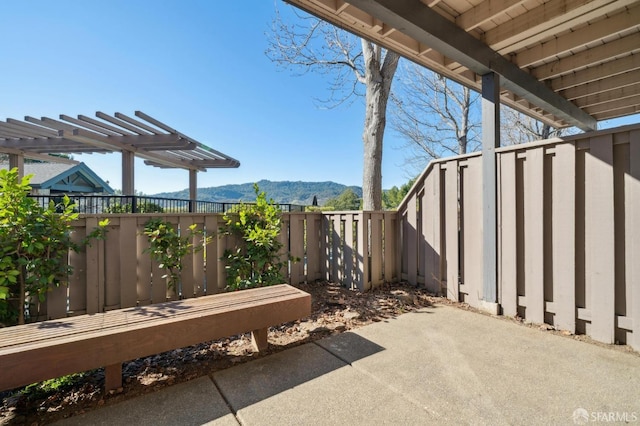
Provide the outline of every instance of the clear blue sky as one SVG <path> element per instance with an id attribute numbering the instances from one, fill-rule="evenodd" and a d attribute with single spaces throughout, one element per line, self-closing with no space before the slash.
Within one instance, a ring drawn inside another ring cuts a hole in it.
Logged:
<path id="1" fill-rule="evenodd" d="M 319 109 L 313 98 L 326 97 L 326 81 L 311 73 L 298 77 L 280 69 L 265 56 L 266 38 L 275 10 L 275 1 L 228 2 L 200 0 L 150 1 L 111 0 L 107 1 L 61 1 L 5 0 L 0 3 L 0 35 L 3 66 L 0 72 L 0 119 L 48 116 L 54 118 L 61 114 L 94 116 L 96 111 L 133 115 L 135 110 L 141 110 L 189 136 L 239 160 L 242 165 L 237 169 L 214 169 L 198 174 L 198 187 L 269 180 L 333 181 L 348 185 L 361 185 L 363 103 L 359 101 L 333 110 Z M 148 194 L 184 189 L 189 185 L 187 171 L 152 168 L 136 161 L 136 189 Z M 409 178 L 402 167 L 401 142 L 387 138 L 383 163 L 383 188 L 404 184 Z M 74 155 L 116 188 L 121 188 L 120 154 Z M 289 7 L 279 1 L 276 6 L 284 13 Z"/>
<path id="2" fill-rule="evenodd" d="M 333 181 L 348 185 L 361 185 L 363 103 L 359 101 L 333 110 L 319 109 L 313 99 L 326 97 L 327 81 L 312 72 L 298 78 L 278 68 L 265 56 L 266 40 L 276 5 L 285 16 L 290 8 L 279 1 L 228 2 L 208 0 L 112 0 L 104 1 L 82 0 L 1 0 L 0 5 L 0 35 L 3 64 L 0 74 L 0 119 L 48 116 L 54 118 L 60 114 L 93 116 L 96 111 L 131 115 L 138 109 L 190 136 L 241 161 L 239 169 L 214 169 L 198 174 L 198 187 L 269 180 Z M 136 189 L 148 194 L 185 189 L 188 185 L 187 171 L 152 168 L 136 161 Z M 388 129 L 383 154 L 383 189 L 405 183 L 414 171 L 403 168 L 402 141 Z M 121 188 L 120 154 L 74 156 L 88 165 L 115 188 Z"/>

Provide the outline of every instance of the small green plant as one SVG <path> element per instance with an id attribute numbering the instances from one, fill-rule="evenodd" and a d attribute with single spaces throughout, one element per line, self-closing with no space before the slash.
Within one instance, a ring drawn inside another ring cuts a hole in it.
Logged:
<path id="1" fill-rule="evenodd" d="M 166 273 L 162 278 L 167 279 L 169 287 L 175 290 L 179 288 L 182 266 L 182 260 L 185 255 L 201 251 L 212 240 L 212 236 L 204 236 L 202 229 L 197 229 L 197 225 L 193 224 L 181 233 L 173 226 L 169 223 L 159 218 L 152 218 L 145 225 L 143 233 L 148 237 L 150 247 L 145 251 L 149 252 L 154 260 L 159 263 L 160 268 L 165 269 Z M 196 236 L 202 237 L 201 244 L 194 244 L 193 242 Z"/>
<path id="2" fill-rule="evenodd" d="M 72 374 L 47 380 L 29 385 L 21 390 L 21 394 L 29 398 L 36 399 L 41 398 L 53 393 L 70 388 L 85 377 L 88 373 L 74 373 Z"/>
<path id="3" fill-rule="evenodd" d="M 243 243 L 233 249 L 225 250 L 221 259 L 226 262 L 227 289 L 235 290 L 279 284 L 284 282 L 284 277 L 282 271 L 287 267 L 287 262 L 283 260 L 281 252 L 283 245 L 278 238 L 281 230 L 281 210 L 274 204 L 273 200 L 267 200 L 265 192 L 260 191 L 258 185 L 254 183 L 254 190 L 256 194 L 256 204 L 241 204 L 231 211 L 224 214 L 223 218 L 225 223 L 220 230 L 220 235 L 234 236 Z"/>
<path id="4" fill-rule="evenodd" d="M 46 208 L 39 205 L 36 200 L 27 196 L 31 189 L 29 185 L 30 175 L 18 180 L 18 172 L 16 168 L 10 170 L 0 170 L 0 321 L 6 325 L 18 323 L 24 324 L 27 298 L 36 297 L 43 302 L 48 289 L 65 284 L 73 268 L 67 263 L 69 250 L 77 251 L 95 238 L 103 238 L 108 220 L 101 221 L 98 228 L 93 231 L 79 244 L 71 240 L 72 223 L 78 216 L 69 198 L 64 196 L 61 203 L 50 202 Z"/>

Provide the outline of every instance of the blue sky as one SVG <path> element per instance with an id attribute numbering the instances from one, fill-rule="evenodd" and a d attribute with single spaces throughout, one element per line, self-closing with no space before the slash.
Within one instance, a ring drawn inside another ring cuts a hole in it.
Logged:
<path id="1" fill-rule="evenodd" d="M 201 0 L 106 1 L 68 0 L 54 1 L 32 0 L 2 0 L 0 4 L 0 36 L 4 61 L 0 74 L 0 119 L 48 116 L 54 118 L 60 114 L 93 116 L 96 112 L 133 114 L 135 110 L 140 110 L 199 141 L 241 161 L 239 169 L 214 169 L 198 174 L 198 187 L 269 180 L 333 181 L 348 185 L 361 185 L 363 103 L 359 101 L 333 109 L 320 109 L 314 99 L 326 97 L 328 84 L 324 77 L 311 73 L 298 77 L 280 69 L 265 56 L 266 40 L 276 5 L 273 1 L 229 2 Z M 148 194 L 185 189 L 188 185 L 187 171 L 152 168 L 136 161 L 136 189 Z M 404 184 L 415 171 L 403 168 L 402 142 L 388 127 L 383 156 L 383 189 Z M 121 188 L 120 154 L 74 156 L 88 165 L 115 188 Z M 277 0 L 277 6 L 286 18 L 289 7 Z"/>
<path id="2" fill-rule="evenodd" d="M 241 161 L 239 169 L 214 169 L 198 174 L 198 187 L 269 180 L 333 181 L 348 185 L 361 185 L 363 103 L 359 101 L 330 110 L 320 109 L 314 99 L 326 96 L 326 80 L 312 73 L 299 77 L 280 69 L 265 56 L 266 38 L 274 13 L 274 1 L 232 2 L 210 1 L 69 1 L 0 1 L 0 37 L 4 62 L 0 75 L 0 119 L 48 116 L 54 118 L 61 114 L 94 116 L 96 111 L 133 115 L 135 110 L 140 110 L 186 134 Z M 136 165 L 136 189 L 148 194 L 183 189 L 189 185 L 187 171 L 152 168 L 138 161 Z M 403 157 L 399 142 L 388 137 L 383 162 L 383 188 L 404 184 L 409 177 L 402 167 Z M 116 188 L 121 187 L 120 154 L 74 156 L 84 162 Z M 284 14 L 289 7 L 279 2 L 278 7 Z"/>

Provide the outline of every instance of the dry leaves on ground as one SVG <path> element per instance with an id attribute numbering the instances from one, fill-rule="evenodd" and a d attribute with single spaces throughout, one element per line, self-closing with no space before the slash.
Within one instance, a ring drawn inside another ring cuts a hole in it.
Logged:
<path id="1" fill-rule="evenodd" d="M 61 418 L 78 414 L 156 390 L 162 387 L 210 374 L 216 371 L 301 344 L 360 327 L 432 305 L 438 299 L 428 294 L 425 290 L 405 284 L 386 284 L 376 290 L 364 293 L 349 290 L 332 283 L 320 282 L 297 286 L 312 295 L 312 315 L 302 320 L 270 328 L 268 350 L 259 354 L 252 352 L 249 334 L 234 336 L 131 361 L 123 365 L 124 387 L 116 392 L 103 393 L 104 375 L 101 369 L 86 373 L 56 389 L 9 392 L 1 393 L 0 424 L 21 424 L 36 425 L 47 424 Z"/>

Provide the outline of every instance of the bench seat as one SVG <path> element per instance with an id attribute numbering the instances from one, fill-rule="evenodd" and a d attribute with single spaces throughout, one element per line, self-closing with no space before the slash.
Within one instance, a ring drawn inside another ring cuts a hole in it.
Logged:
<path id="1" fill-rule="evenodd" d="M 311 314 L 311 298 L 309 294 L 286 284 L 163 303 L 53 320 L 0 329 L 0 391 L 14 388 L 52 378 L 102 367 L 106 367 L 105 386 L 107 390 L 119 388 L 122 383 L 122 362 L 204 342 L 251 331 L 254 349 L 263 351 L 267 346 L 267 327 L 303 318 Z"/>

